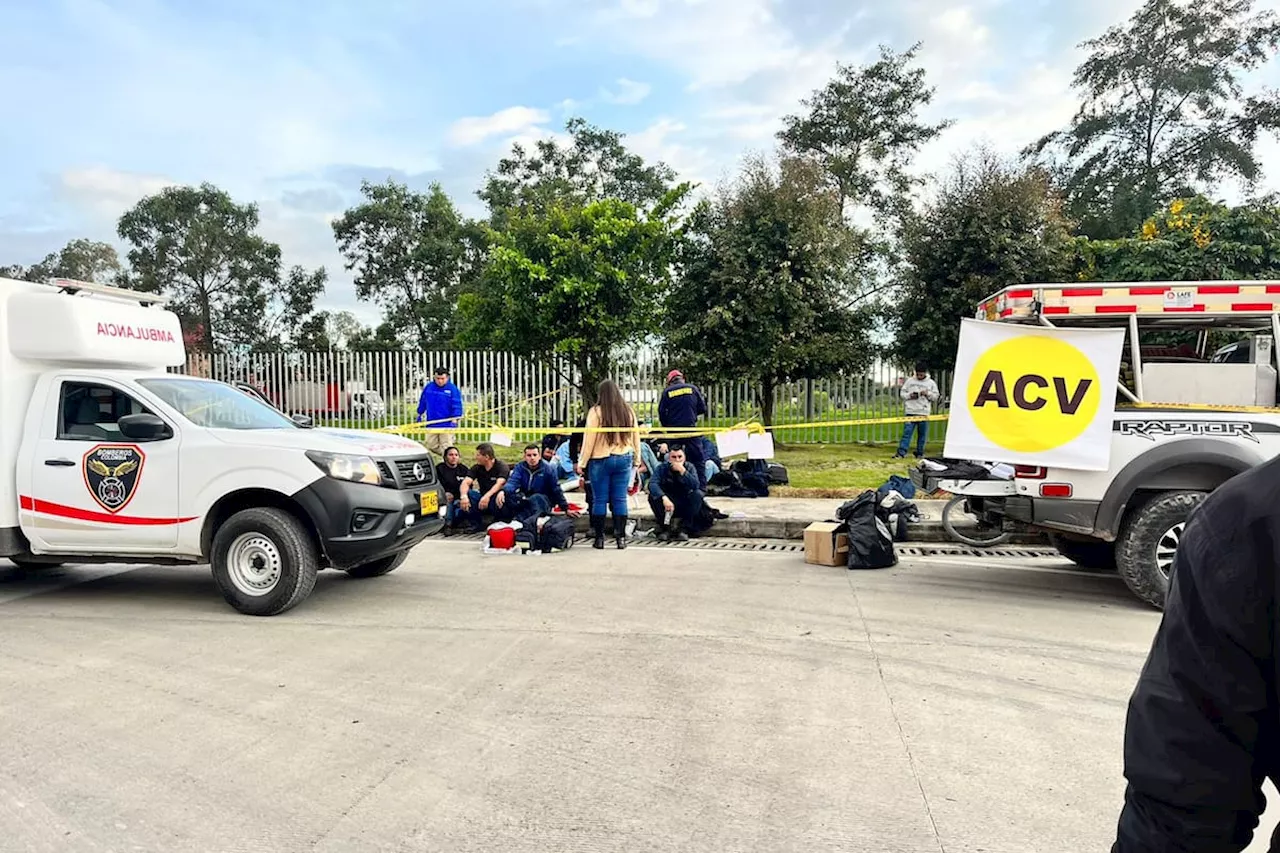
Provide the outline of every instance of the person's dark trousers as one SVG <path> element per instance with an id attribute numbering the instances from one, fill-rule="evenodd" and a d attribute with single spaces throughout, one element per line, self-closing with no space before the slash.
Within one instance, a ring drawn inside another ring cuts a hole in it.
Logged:
<path id="1" fill-rule="evenodd" d="M 923 456 L 927 439 L 929 421 L 911 421 L 904 424 L 903 433 L 896 453 L 896 457 L 906 457 L 910 445 L 913 432 L 916 432 L 917 441 L 915 455 L 919 457 Z"/>
<path id="2" fill-rule="evenodd" d="M 700 438 L 694 437 L 687 440 L 684 446 L 686 454 L 687 464 L 692 467 L 698 476 L 699 488 L 705 492 L 707 484 L 704 447 Z"/>
<path id="3" fill-rule="evenodd" d="M 542 515 L 550 514 L 551 510 L 550 500 L 544 495 L 540 494 L 534 494 L 527 496 L 508 496 L 499 516 L 505 522 L 518 521 L 525 526 L 536 523 L 536 519 Z"/>
<path id="4" fill-rule="evenodd" d="M 707 528 L 702 521 L 702 515 L 704 500 L 704 495 L 700 490 L 683 495 L 669 495 L 675 510 L 670 514 L 673 519 L 679 519 L 685 531 L 695 534 L 705 531 Z M 670 523 L 661 498 L 650 496 L 649 501 L 650 507 L 659 525 L 664 526 Z"/>

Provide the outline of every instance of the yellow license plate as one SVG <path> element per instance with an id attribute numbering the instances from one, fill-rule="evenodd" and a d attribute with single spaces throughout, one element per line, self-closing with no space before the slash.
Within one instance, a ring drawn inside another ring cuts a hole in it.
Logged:
<path id="1" fill-rule="evenodd" d="M 439 508 L 438 499 L 438 495 L 435 491 L 428 493 L 424 493 L 420 495 L 420 502 L 421 512 L 424 516 L 437 514 Z"/>

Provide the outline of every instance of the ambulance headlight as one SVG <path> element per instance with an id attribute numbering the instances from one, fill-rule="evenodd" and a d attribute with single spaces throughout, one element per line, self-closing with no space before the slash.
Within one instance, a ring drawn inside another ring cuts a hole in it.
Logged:
<path id="1" fill-rule="evenodd" d="M 382 483 L 382 476 L 376 464 L 372 458 L 364 456 L 328 453 L 317 451 L 308 451 L 306 455 L 314 463 L 328 476 L 335 479 L 378 485 Z"/>

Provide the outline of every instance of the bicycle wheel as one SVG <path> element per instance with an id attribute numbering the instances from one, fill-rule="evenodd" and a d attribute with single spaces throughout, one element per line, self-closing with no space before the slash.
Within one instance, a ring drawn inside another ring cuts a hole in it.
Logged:
<path id="1" fill-rule="evenodd" d="M 968 509 L 965 496 L 954 496 L 944 507 L 942 515 L 943 526 L 950 537 L 960 543 L 976 547 L 991 547 L 1008 541 L 1012 535 L 978 517 Z"/>

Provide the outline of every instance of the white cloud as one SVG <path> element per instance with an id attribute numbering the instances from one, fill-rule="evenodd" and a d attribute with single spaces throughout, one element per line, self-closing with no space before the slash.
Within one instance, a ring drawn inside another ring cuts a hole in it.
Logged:
<path id="1" fill-rule="evenodd" d="M 59 175 L 56 183 L 59 194 L 69 198 L 73 204 L 89 213 L 92 217 L 113 223 L 126 211 L 143 198 L 178 183 L 163 176 L 120 171 L 101 166 L 67 170 Z"/>
<path id="2" fill-rule="evenodd" d="M 487 116 L 472 116 L 459 119 L 451 125 L 448 135 L 449 140 L 453 145 L 464 146 L 474 145 L 496 136 L 536 135 L 541 127 L 549 121 L 550 117 L 546 110 L 523 106 L 512 106 Z"/>
<path id="3" fill-rule="evenodd" d="M 634 81 L 627 78 L 618 78 L 613 89 L 602 88 L 600 94 L 603 99 L 610 103 L 622 105 L 633 105 L 642 102 L 652 91 L 651 85 L 647 83 Z"/>

